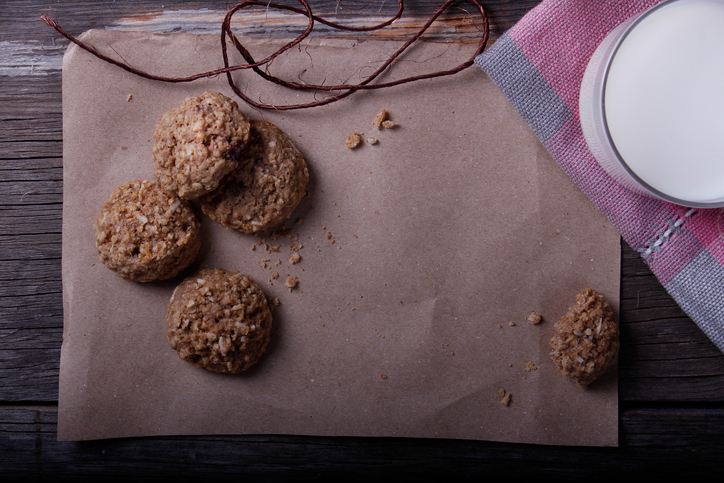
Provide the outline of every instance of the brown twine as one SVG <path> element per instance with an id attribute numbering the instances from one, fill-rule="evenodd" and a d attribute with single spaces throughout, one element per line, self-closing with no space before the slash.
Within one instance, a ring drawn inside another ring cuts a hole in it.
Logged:
<path id="1" fill-rule="evenodd" d="M 360 90 L 369 90 L 386 88 L 420 80 L 452 75 L 461 71 L 472 65 L 476 56 L 484 50 L 489 38 L 489 25 L 487 15 L 478 0 L 465 0 L 475 7 L 480 15 L 483 25 L 481 39 L 475 52 L 469 59 L 457 66 L 450 69 L 412 76 L 387 82 L 371 83 L 383 73 L 411 46 L 418 41 L 438 17 L 444 13 L 456 0 L 448 0 L 426 21 L 424 25 L 371 74 L 359 82 L 352 84 L 325 85 L 301 83 L 281 79 L 260 68 L 268 65 L 276 58 L 304 40 L 313 32 L 315 21 L 337 30 L 356 32 L 368 32 L 385 28 L 401 17 L 404 9 L 404 0 L 398 0 L 398 10 L 392 17 L 381 23 L 364 27 L 353 27 L 329 21 L 315 15 L 306 0 L 298 0 L 303 8 L 255 0 L 246 0 L 232 7 L 224 18 L 221 31 L 221 44 L 224 66 L 222 68 L 185 77 L 168 77 L 155 75 L 138 69 L 103 54 L 94 47 L 84 43 L 68 33 L 55 21 L 44 15 L 40 19 L 76 45 L 102 60 L 143 78 L 170 83 L 182 83 L 225 74 L 229 84 L 234 93 L 250 105 L 260 109 L 281 110 L 290 110 L 321 106 L 340 100 Z M 234 15 L 241 10 L 258 6 L 296 13 L 308 17 L 308 24 L 303 33 L 262 60 L 257 62 L 232 31 L 231 22 Z M 232 77 L 233 71 L 250 69 L 265 80 L 290 89 L 335 93 L 323 99 L 300 104 L 282 105 L 269 104 L 253 100 L 243 93 Z M 246 62 L 245 64 L 231 65 L 229 61 L 227 37 Z"/>

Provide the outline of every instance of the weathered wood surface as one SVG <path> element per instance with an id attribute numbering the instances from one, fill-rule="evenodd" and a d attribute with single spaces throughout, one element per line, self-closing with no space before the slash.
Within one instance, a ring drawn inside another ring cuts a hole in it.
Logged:
<path id="1" fill-rule="evenodd" d="M 620 448 L 567 448 L 461 441 L 372 438 L 316 438 L 279 436 L 155 438 L 60 444 L 55 437 L 60 346 L 62 338 L 62 304 L 60 271 L 62 204 L 62 117 L 60 64 L 67 42 L 37 19 L 42 13 L 51 15 L 74 35 L 91 28 L 130 28 L 172 31 L 182 21 L 179 31 L 218 31 L 217 20 L 232 2 L 130 0 L 124 1 L 32 2 L 28 0 L 3 0 L 0 10 L 0 475 L 40 479 L 54 476 L 81 479 L 104 476 L 181 479 L 243 475 L 267 478 L 290 476 L 306 479 L 334 476 L 362 479 L 387 474 L 394 476 L 522 476 L 541 473 L 563 478 L 602 475 L 659 476 L 710 476 L 724 471 L 724 357 L 677 306 L 634 251 L 624 244 L 622 251 L 620 398 Z M 396 9 L 395 1 L 350 2 L 312 2 L 318 13 L 356 22 L 363 16 L 385 16 Z M 486 1 L 494 36 L 501 34 L 539 1 L 535 0 Z M 440 1 L 409 1 L 406 12 L 419 18 L 432 12 Z M 246 27 L 260 32 L 264 23 L 254 18 Z M 454 18 L 444 28 L 456 28 Z"/>
<path id="2" fill-rule="evenodd" d="M 101 477 L 132 478 L 136 481 L 152 480 L 185 481 L 201 478 L 205 481 L 243 476 L 272 481 L 286 476 L 305 481 L 336 477 L 346 481 L 364 481 L 381 476 L 416 478 L 455 481 L 496 475 L 509 478 L 550 475 L 563 480 L 596 481 L 617 476 L 645 477 L 644 482 L 666 476 L 713 481 L 722 474 L 721 464 L 724 424 L 720 411 L 712 409 L 634 409 L 621 411 L 621 446 L 617 448 L 556 447 L 457 440 L 376 438 L 265 436 L 221 436 L 136 438 L 87 442 L 56 442 L 55 435 L 57 413 L 54 408 L 26 407 L 0 410 L 0 466 L 3 475 L 50 479 L 97 480 Z"/>

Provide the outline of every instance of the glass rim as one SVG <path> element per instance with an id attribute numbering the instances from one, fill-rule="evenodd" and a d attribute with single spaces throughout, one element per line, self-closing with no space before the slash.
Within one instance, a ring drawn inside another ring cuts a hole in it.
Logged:
<path id="1" fill-rule="evenodd" d="M 644 189 L 659 198 L 665 201 L 684 206 L 698 208 L 713 208 L 724 207 L 724 195 L 717 200 L 711 201 L 696 201 L 681 199 L 663 192 L 655 188 L 641 178 L 626 162 L 616 146 L 609 128 L 606 112 L 606 88 L 611 66 L 616 54 L 624 41 L 637 26 L 648 18 L 652 14 L 670 4 L 681 0 L 665 0 L 651 7 L 640 14 L 631 24 L 626 27 L 605 61 L 605 65 L 601 85 L 600 105 L 606 141 L 612 150 L 617 161 L 626 172 L 630 176 Z"/>

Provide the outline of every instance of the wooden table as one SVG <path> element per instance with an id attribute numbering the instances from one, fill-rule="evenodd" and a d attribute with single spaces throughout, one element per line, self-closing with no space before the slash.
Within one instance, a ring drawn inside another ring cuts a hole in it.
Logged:
<path id="1" fill-rule="evenodd" d="M 665 476 L 708 476 L 724 474 L 724 355 L 712 344 L 664 290 L 635 251 L 622 243 L 621 344 L 619 379 L 620 409 L 620 448 L 555 447 L 470 441 L 379 438 L 266 436 L 167 437 L 60 443 L 56 441 L 58 378 L 63 325 L 61 273 L 62 152 L 61 57 L 68 43 L 38 19 L 41 14 L 51 14 L 70 32 L 77 35 L 90 28 L 127 27 L 157 30 L 178 26 L 180 31 L 218 31 L 218 25 L 210 25 L 211 13 L 229 8 L 227 2 L 126 0 L 122 1 L 32 2 L 28 0 L 3 0 L 0 9 L 0 410 L 0 479 L 9 476 L 40 479 L 51 476 L 73 478 L 120 477 L 185 479 L 241 475 L 268 478 L 291 476 L 304 480 L 330 476 L 365 479 L 383 474 L 398 477 L 452 477 L 552 475 L 556 477 Z M 365 15 L 384 15 L 394 11 L 397 2 L 373 0 L 355 3 L 312 1 L 318 13 L 355 19 Z M 493 36 L 500 35 L 537 4 L 536 0 L 483 1 L 489 12 Z M 409 1 L 407 16 L 428 17 L 440 1 Z M 173 25 L 181 17 L 185 25 Z"/>

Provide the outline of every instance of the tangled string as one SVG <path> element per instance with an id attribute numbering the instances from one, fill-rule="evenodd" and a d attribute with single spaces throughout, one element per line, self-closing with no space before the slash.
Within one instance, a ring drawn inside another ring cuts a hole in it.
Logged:
<path id="1" fill-rule="evenodd" d="M 447 0 L 414 34 L 371 74 L 360 81 L 352 84 L 325 85 L 302 83 L 281 79 L 262 69 L 282 54 L 300 43 L 312 33 L 316 22 L 340 31 L 365 32 L 379 30 L 389 26 L 401 17 L 404 9 L 404 0 L 398 0 L 398 8 L 395 14 L 383 22 L 374 25 L 362 27 L 353 27 L 329 21 L 315 15 L 306 0 L 298 0 L 300 7 L 254 0 L 249 0 L 239 3 L 229 10 L 224 19 L 221 30 L 221 45 L 224 67 L 214 70 L 200 73 L 185 77 L 168 77 L 151 74 L 110 57 L 72 36 L 53 20 L 43 14 L 41 20 L 72 42 L 101 60 L 115 65 L 138 76 L 152 80 L 170 83 L 182 83 L 225 74 L 232 91 L 248 104 L 260 109 L 279 110 L 290 110 L 316 107 L 336 102 L 360 90 L 368 90 L 381 89 L 430 78 L 453 75 L 471 66 L 476 56 L 485 49 L 489 36 L 489 22 L 483 7 L 477 0 L 467 0 L 476 10 L 482 21 L 481 38 L 476 50 L 470 58 L 453 68 L 397 79 L 393 81 L 372 83 L 384 72 L 411 46 L 416 43 L 437 19 L 458 0 Z M 232 31 L 231 24 L 234 15 L 243 10 L 259 6 L 303 15 L 309 20 L 304 32 L 265 58 L 257 61 Z M 270 104 L 250 99 L 237 85 L 231 73 L 241 70 L 250 70 L 269 82 L 294 90 L 323 92 L 329 95 L 321 99 L 299 104 L 282 105 Z M 228 48 L 231 43 L 246 63 L 235 65 L 230 65 Z"/>

